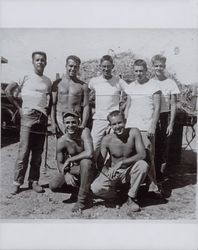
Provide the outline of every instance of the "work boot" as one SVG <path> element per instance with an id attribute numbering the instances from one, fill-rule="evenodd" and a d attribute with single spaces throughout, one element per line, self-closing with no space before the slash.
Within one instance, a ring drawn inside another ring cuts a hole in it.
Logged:
<path id="1" fill-rule="evenodd" d="M 71 211 L 73 212 L 71 213 L 82 213 L 82 210 L 84 210 L 92 207 L 93 205 L 93 200 L 90 198 L 85 201 L 87 202 L 82 202 L 84 203 L 77 201 L 76 203 L 73 207 Z"/>
<path id="2" fill-rule="evenodd" d="M 128 197 L 127 204 L 129 207 L 131 212 L 136 212 L 140 211 L 140 207 L 139 204 L 138 204 L 136 199 L 131 197 Z"/>
<path id="3" fill-rule="evenodd" d="M 20 189 L 20 185 L 13 184 L 10 194 L 14 195 L 18 194 Z"/>
<path id="4" fill-rule="evenodd" d="M 29 182 L 29 188 L 34 190 L 35 192 L 39 193 L 43 193 L 44 190 L 43 189 L 38 183 L 39 182 L 35 181 L 33 182 Z"/>

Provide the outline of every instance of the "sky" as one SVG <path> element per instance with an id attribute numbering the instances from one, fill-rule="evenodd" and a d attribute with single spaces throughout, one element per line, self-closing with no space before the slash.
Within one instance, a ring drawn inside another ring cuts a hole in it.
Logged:
<path id="1" fill-rule="evenodd" d="M 198 52 L 198 30 L 194 29 L 82 29 L 29 29 L 0 29 L 0 54 L 8 60 L 8 64 L 1 65 L 1 82 L 17 81 L 32 71 L 31 55 L 34 50 L 42 50 L 47 53 L 48 63 L 45 70 L 45 74 L 54 80 L 57 72 L 61 75 L 65 72 L 65 60 L 68 55 L 74 54 L 80 57 L 82 61 L 101 58 L 104 54 L 108 54 L 111 49 L 116 54 L 125 51 L 130 51 L 135 54 L 138 58 L 146 59 L 150 60 L 153 55 L 160 53 L 164 54 L 167 58 L 167 68 L 170 73 L 176 73 L 178 80 L 184 84 L 192 84 L 198 82 L 198 62 L 197 58 Z"/>

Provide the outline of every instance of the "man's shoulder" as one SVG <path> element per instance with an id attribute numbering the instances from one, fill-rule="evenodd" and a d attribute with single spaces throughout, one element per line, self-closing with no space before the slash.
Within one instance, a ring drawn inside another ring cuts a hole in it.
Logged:
<path id="1" fill-rule="evenodd" d="M 134 136 L 140 134 L 140 132 L 139 128 L 135 127 L 130 127 L 132 128 L 127 128 L 129 129 L 128 134 L 129 132 L 129 137 L 134 138 Z"/>
<path id="2" fill-rule="evenodd" d="M 94 77 L 90 79 L 90 82 L 94 83 L 98 83 L 99 82 L 103 79 L 102 76 L 96 76 L 98 77 Z"/>
<path id="3" fill-rule="evenodd" d="M 102 143 L 108 144 L 109 143 L 116 138 L 114 133 L 110 133 L 110 134 L 105 135 L 102 140 L 104 142 Z"/>

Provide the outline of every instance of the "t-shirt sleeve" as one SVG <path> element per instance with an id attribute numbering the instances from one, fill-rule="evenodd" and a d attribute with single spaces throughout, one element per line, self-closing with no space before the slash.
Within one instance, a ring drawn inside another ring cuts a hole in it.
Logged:
<path id="1" fill-rule="evenodd" d="M 170 79 L 169 84 L 170 94 L 179 94 L 180 92 L 180 91 L 175 81 L 174 81 Z"/>
<path id="2" fill-rule="evenodd" d="M 121 88 L 121 90 L 125 91 L 126 87 L 127 89 L 128 84 L 122 79 L 120 79 L 119 82 L 119 84 Z"/>
<path id="3" fill-rule="evenodd" d="M 94 79 L 93 78 L 91 79 L 90 80 L 88 84 L 88 87 L 90 90 L 94 90 Z"/>

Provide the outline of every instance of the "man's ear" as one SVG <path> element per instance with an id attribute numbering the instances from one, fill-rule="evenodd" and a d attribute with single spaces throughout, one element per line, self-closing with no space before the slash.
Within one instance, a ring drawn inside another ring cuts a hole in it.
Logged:
<path id="1" fill-rule="evenodd" d="M 112 65 L 112 69 L 113 69 L 115 65 L 113 63 Z"/>

